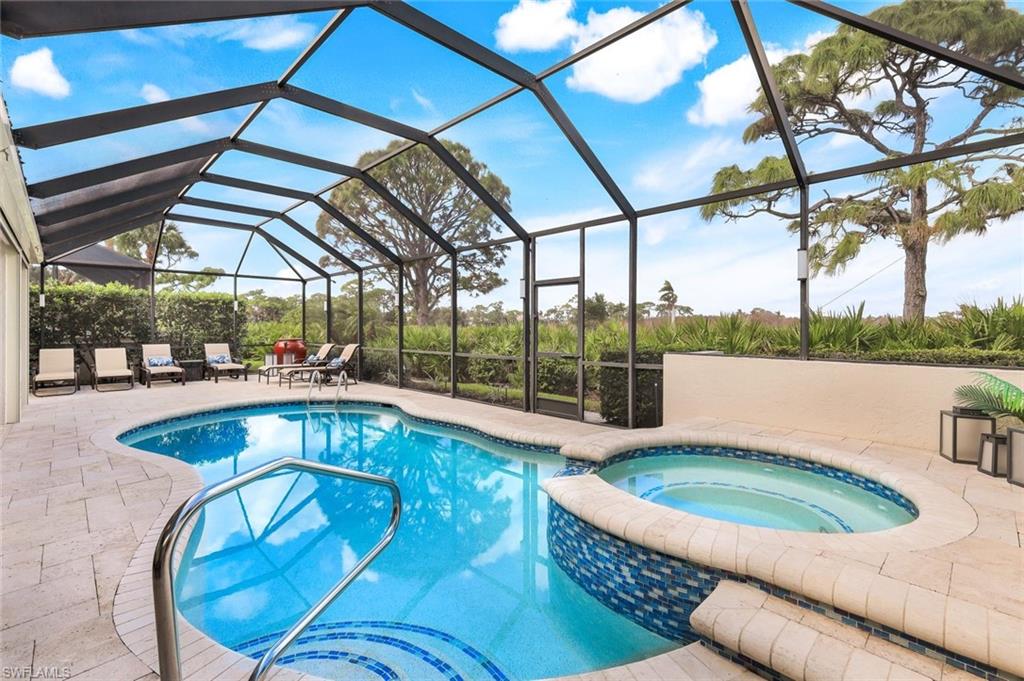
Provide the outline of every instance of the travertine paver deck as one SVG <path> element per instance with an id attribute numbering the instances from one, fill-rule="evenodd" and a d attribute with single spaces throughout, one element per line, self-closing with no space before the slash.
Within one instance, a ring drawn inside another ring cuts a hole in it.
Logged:
<path id="1" fill-rule="evenodd" d="M 145 594 L 149 575 L 137 565 L 126 575 L 133 556 L 145 554 L 169 498 L 181 499 L 199 486 L 199 478 L 186 464 L 124 448 L 112 441 L 115 434 L 138 423 L 189 410 L 252 399 L 305 399 L 305 389 L 286 390 L 250 382 L 227 381 L 180 386 L 167 384 L 118 393 L 96 394 L 87 389 L 74 396 L 32 399 L 23 422 L 2 430 L 2 499 L 2 557 L 0 653 L 3 667 L 74 678 L 117 679 L 153 678 L 151 655 L 145 662 L 130 651 L 153 633 L 138 608 L 114 611 L 114 596 L 120 586 L 125 595 L 133 584 Z M 804 432 L 776 431 L 765 425 L 700 420 L 686 426 L 742 435 L 763 434 L 791 442 L 849 452 L 867 462 L 917 474 L 947 489 L 976 515 L 968 531 L 959 539 L 912 552 L 872 551 L 860 546 L 815 549 L 816 555 L 905 584 L 916 593 L 949 596 L 970 606 L 949 636 L 984 640 L 1001 635 L 1011 645 L 1022 633 L 1013 627 L 1024 612 L 1024 552 L 1020 551 L 1024 522 L 1024 491 L 978 473 L 971 467 L 950 464 L 931 453 Z M 362 384 L 353 388 L 348 396 L 394 401 L 411 413 L 475 426 L 497 435 L 544 444 L 614 440 L 624 436 L 623 432 L 464 401 Z M 196 676 L 242 678 L 245 664 L 207 653 L 211 663 Z M 134 616 L 132 647 L 126 646 L 115 632 Z M 672 674 L 644 667 L 629 673 L 672 679 Z M 908 601 L 907 613 L 919 607 Z M 924 597 L 922 607 L 936 602 Z"/>

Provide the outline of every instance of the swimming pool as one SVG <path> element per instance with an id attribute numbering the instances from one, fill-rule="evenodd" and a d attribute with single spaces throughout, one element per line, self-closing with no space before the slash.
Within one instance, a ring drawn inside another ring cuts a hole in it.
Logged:
<path id="1" fill-rule="evenodd" d="M 209 484 L 282 456 L 306 458 L 395 478 L 403 494 L 403 520 L 394 542 L 279 661 L 326 678 L 495 679 L 545 678 L 621 664 L 667 651 L 676 645 L 606 608 L 575 583 L 550 559 L 547 544 L 548 501 L 538 482 L 559 472 L 565 461 L 550 451 L 510 446 L 477 435 L 412 419 L 393 408 L 347 404 L 339 409 L 285 405 L 226 410 L 163 422 L 128 432 L 118 439 L 125 445 L 178 458 L 194 465 Z M 184 547 L 176 582 L 178 608 L 192 624 L 222 644 L 257 658 L 378 540 L 389 518 L 388 492 L 345 481 L 289 472 L 259 480 L 208 505 Z"/>
<path id="2" fill-rule="evenodd" d="M 788 530 L 835 533 L 875 531 L 906 524 L 917 517 L 917 510 L 910 501 L 886 486 L 858 475 L 819 464 L 779 455 L 716 447 L 670 447 L 628 453 L 599 471 L 598 475 L 615 486 L 643 499 L 691 513 L 731 522 Z"/>

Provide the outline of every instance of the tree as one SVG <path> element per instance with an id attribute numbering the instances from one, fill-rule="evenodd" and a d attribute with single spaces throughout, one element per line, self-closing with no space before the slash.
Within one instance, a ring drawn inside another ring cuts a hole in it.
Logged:
<path id="1" fill-rule="evenodd" d="M 946 148 L 1021 127 L 1020 117 L 1002 128 L 991 122 L 992 114 L 1020 109 L 1023 92 L 842 24 L 835 33 L 816 44 L 809 52 L 790 55 L 772 67 L 796 138 L 803 141 L 827 134 L 845 135 L 863 141 L 889 158 L 903 155 L 896 142 L 902 140 L 910 153 Z M 907 319 L 923 319 L 927 297 L 926 270 L 929 243 L 947 241 L 961 234 L 984 234 L 990 220 L 1003 220 L 1024 208 L 1024 176 L 1021 153 L 998 150 L 867 175 L 869 188 L 841 196 L 828 196 L 810 205 L 810 261 L 815 273 L 835 274 L 859 254 L 863 246 L 875 240 L 894 239 L 905 253 L 903 317 Z M 867 15 L 878 22 L 1010 70 L 1019 69 L 1024 63 L 1024 15 L 1006 7 L 1003 0 L 907 0 L 901 4 L 882 7 Z M 790 220 L 789 231 L 799 230 L 799 213 L 790 207 L 796 190 L 785 190 L 705 206 L 700 210 L 705 221 L 720 215 L 731 221 L 761 212 Z M 749 170 L 730 165 L 716 172 L 711 190 L 715 193 L 759 185 L 793 177 L 786 158 L 768 157 Z M 976 114 L 954 134 L 936 140 L 932 114 L 939 96 L 952 92 L 972 101 Z M 749 107 L 758 117 L 744 132 L 745 143 L 779 136 L 763 91 Z M 866 98 L 876 102 L 870 111 L 855 107 Z"/>
<path id="2" fill-rule="evenodd" d="M 668 313 L 671 323 L 674 324 L 675 320 L 675 311 L 678 298 L 671 283 L 666 279 L 659 291 L 659 299 Z"/>
<path id="3" fill-rule="evenodd" d="M 160 235 L 160 224 L 156 222 L 115 236 L 108 240 L 107 245 L 122 254 L 149 263 L 154 262 L 154 254 L 158 239 L 160 243 L 160 249 L 156 259 L 157 266 L 166 269 L 171 269 L 184 261 L 197 258 L 199 254 L 188 242 L 177 225 L 172 222 L 166 222 L 162 237 Z M 217 279 L 216 274 L 224 274 L 224 270 L 220 268 L 204 267 L 201 271 L 208 274 L 186 275 L 163 272 L 156 275 L 156 284 L 189 291 L 197 291 L 212 285 Z"/>
<path id="4" fill-rule="evenodd" d="M 419 144 L 382 164 L 373 170 L 374 177 L 387 187 L 441 236 L 455 244 L 479 243 L 493 239 L 498 226 L 493 214 L 428 148 Z M 329 201 L 398 256 L 407 257 L 434 252 L 439 249 L 428 236 L 402 218 L 384 201 L 359 181 L 349 181 L 332 190 Z M 446 258 L 428 258 L 409 262 L 405 265 L 406 303 L 412 308 L 416 323 L 428 324 L 440 301 L 447 300 L 450 293 L 450 261 Z M 462 253 L 458 255 L 459 294 L 484 295 L 506 282 L 498 273 L 505 261 L 509 246 L 501 245 Z M 359 262 L 380 261 L 380 255 L 327 213 L 322 213 L 317 220 L 317 233 Z M 502 205 L 509 209 L 510 189 L 486 165 L 474 159 L 469 149 L 460 144 L 444 140 L 446 147 Z M 384 267 L 367 271 L 367 280 L 388 282 L 394 291 L 398 284 L 397 267 Z M 379 157 L 390 154 L 405 143 L 396 140 L 383 149 L 364 153 L 356 163 L 363 168 Z M 321 258 L 321 265 L 330 264 L 331 258 Z"/>

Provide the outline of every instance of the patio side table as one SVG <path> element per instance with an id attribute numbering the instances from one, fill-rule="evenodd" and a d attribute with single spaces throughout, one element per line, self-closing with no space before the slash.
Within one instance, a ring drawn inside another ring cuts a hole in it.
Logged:
<path id="1" fill-rule="evenodd" d="M 185 378 L 187 382 L 203 380 L 203 368 L 205 364 L 205 360 L 193 359 L 191 360 L 179 360 L 179 364 L 183 369 L 185 374 Z"/>

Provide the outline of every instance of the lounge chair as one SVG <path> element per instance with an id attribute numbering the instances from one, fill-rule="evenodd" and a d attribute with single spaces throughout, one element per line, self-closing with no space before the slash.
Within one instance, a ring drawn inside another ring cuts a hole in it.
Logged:
<path id="1" fill-rule="evenodd" d="M 236 379 L 241 375 L 247 382 L 249 366 L 238 359 L 232 357 L 227 343 L 204 343 L 205 363 L 203 369 L 203 375 L 204 381 L 209 373 L 213 375 L 215 383 L 219 382 L 219 375 L 231 376 Z"/>
<path id="2" fill-rule="evenodd" d="M 169 344 L 142 344 L 142 363 L 139 368 L 145 376 L 146 385 L 149 389 L 153 380 L 179 380 L 182 386 L 186 385 L 185 371 L 172 356 Z"/>
<path id="3" fill-rule="evenodd" d="M 96 348 L 93 353 L 95 364 L 92 368 L 92 388 L 100 393 L 100 385 L 128 381 L 128 388 L 116 388 L 116 390 L 133 389 L 135 381 L 134 373 L 129 365 L 125 348 Z"/>
<path id="4" fill-rule="evenodd" d="M 268 380 L 268 386 L 270 383 L 270 377 L 275 373 L 285 369 L 301 368 L 307 366 L 306 362 L 315 361 L 320 361 L 321 358 L 326 359 L 335 347 L 335 343 L 324 343 L 315 355 L 309 356 L 302 363 L 280 364 L 270 364 L 259 367 L 258 372 L 258 381 L 265 376 Z"/>
<path id="5" fill-rule="evenodd" d="M 359 348 L 359 344 L 348 344 L 344 348 L 339 356 L 329 361 L 323 371 L 323 375 L 326 379 L 332 376 L 337 376 L 339 381 L 344 380 L 346 391 L 347 389 L 349 376 L 353 378 L 353 383 L 357 383 L 354 377 L 355 372 L 354 359 L 355 355 Z"/>
<path id="6" fill-rule="evenodd" d="M 293 380 L 307 381 L 311 379 L 314 372 L 319 370 L 321 376 L 324 376 L 324 370 L 331 359 L 330 355 L 333 354 L 336 345 L 332 344 L 326 354 L 318 354 L 311 357 L 307 357 L 303 363 L 295 366 L 291 366 L 280 369 L 277 373 L 279 379 L 278 386 L 282 385 L 283 379 L 287 378 L 290 390 Z"/>
<path id="7" fill-rule="evenodd" d="M 72 383 L 74 388 L 69 392 L 54 393 L 50 396 L 61 394 L 72 394 L 79 390 L 78 369 L 74 348 L 63 348 L 59 349 L 39 349 L 38 370 L 32 380 L 32 392 L 34 396 L 39 396 L 37 391 L 46 384 L 60 386 Z"/>

